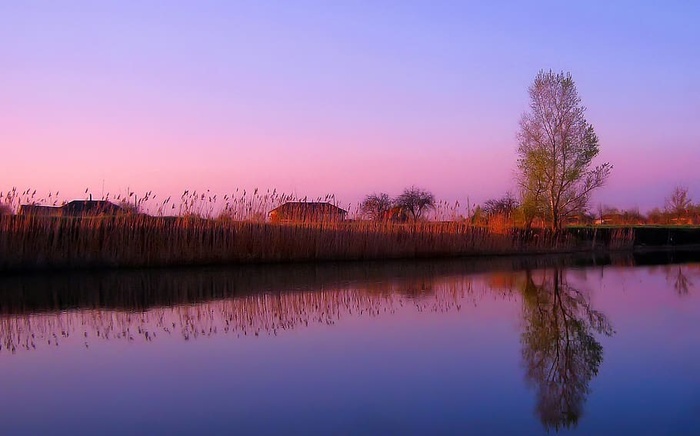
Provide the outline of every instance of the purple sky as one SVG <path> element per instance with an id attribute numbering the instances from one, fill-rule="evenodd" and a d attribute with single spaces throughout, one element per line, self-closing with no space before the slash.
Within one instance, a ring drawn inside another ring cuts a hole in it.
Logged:
<path id="1" fill-rule="evenodd" d="M 539 69 L 571 71 L 602 144 L 598 162 L 609 161 L 615 166 L 611 178 L 593 201 L 624 207 L 659 207 L 675 185 L 687 185 L 694 200 L 700 200 L 700 18 L 700 3 L 688 1 L 482 2 L 380 1 L 77 2 L 2 2 L 0 6 L 0 190 L 32 188 L 44 192 L 60 190 L 62 198 L 80 198 L 87 187 L 95 194 L 150 190 L 178 198 L 184 189 L 231 193 L 237 188 L 270 188 L 311 198 L 332 193 L 344 204 L 357 202 L 367 193 L 383 191 L 393 195 L 413 184 L 429 189 L 441 200 L 481 202 L 513 188 L 517 122 L 528 104 L 527 89 Z"/>

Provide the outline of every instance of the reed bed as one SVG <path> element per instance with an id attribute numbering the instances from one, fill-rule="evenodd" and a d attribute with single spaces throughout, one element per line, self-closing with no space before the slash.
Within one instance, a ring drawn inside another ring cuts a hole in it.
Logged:
<path id="1" fill-rule="evenodd" d="M 157 217 L 127 214 L 119 216 L 99 217 L 50 217 L 15 215 L 0 216 L 0 270 L 124 267 L 146 267 L 310 261 L 387 259 L 482 255 L 566 252 L 593 249 L 589 236 L 577 232 L 565 232 L 556 237 L 545 231 L 528 231 L 516 229 L 501 233 L 493 233 L 486 228 L 473 226 L 466 222 L 422 222 L 407 224 L 379 222 L 307 222 L 284 224 L 189 217 Z M 623 248 L 631 245 L 633 235 L 629 229 L 619 229 L 608 232 L 608 241 L 598 240 L 610 248 Z"/>
<path id="2" fill-rule="evenodd" d="M 402 259 L 476 255 L 550 253 L 631 248 L 634 236 L 629 228 L 606 231 L 603 237 L 585 230 L 570 231 L 555 236 L 542 229 L 530 231 L 506 225 L 477 225 L 471 220 L 463 219 L 471 213 L 459 203 L 438 202 L 426 221 L 407 224 L 365 221 L 352 205 L 344 206 L 355 219 L 344 222 L 323 222 L 271 223 L 266 221 L 267 212 L 285 202 L 308 200 L 273 190 L 238 190 L 221 196 L 211 192 L 185 191 L 176 199 L 158 197 L 150 191 L 139 194 L 129 190 L 126 194 L 102 195 L 102 200 L 114 201 L 131 212 L 116 216 L 55 217 L 0 214 L 0 271 L 47 269 L 123 267 L 145 267 L 340 260 Z M 61 204 L 58 191 L 39 196 L 34 189 L 13 190 L 0 193 L 0 201 L 10 212 L 17 212 L 22 204 Z M 313 200 L 337 203 L 333 194 Z M 93 198 L 86 188 L 86 197 Z"/>

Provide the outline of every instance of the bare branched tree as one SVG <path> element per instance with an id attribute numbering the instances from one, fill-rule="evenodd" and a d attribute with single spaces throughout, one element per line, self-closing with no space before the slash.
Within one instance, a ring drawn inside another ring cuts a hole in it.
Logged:
<path id="1" fill-rule="evenodd" d="M 413 186 L 410 188 L 406 188 L 401 195 L 396 198 L 395 205 L 399 207 L 414 221 L 420 220 L 424 212 L 435 207 L 435 198 L 433 194 L 426 190 Z"/>
<path id="2" fill-rule="evenodd" d="M 565 218 L 585 211 L 592 191 L 604 184 L 612 168 L 608 162 L 591 169 L 592 162 L 599 152 L 599 143 L 593 127 L 585 120 L 585 111 L 573 80 L 570 74 L 540 71 L 529 89 L 530 110 L 522 115 L 518 136 L 518 179 L 524 208 L 535 214 L 543 214 L 548 217 L 553 230 L 559 230 Z"/>
<path id="3" fill-rule="evenodd" d="M 483 211 L 488 215 L 498 215 L 511 216 L 515 210 L 520 206 L 516 198 L 509 192 L 502 197 L 497 199 L 490 199 L 484 203 Z"/>
<path id="4" fill-rule="evenodd" d="M 377 221 L 383 220 L 392 206 L 392 201 L 388 194 L 382 193 L 376 194 L 367 195 L 360 205 L 360 210 L 363 216 L 369 219 Z"/>
<path id="5" fill-rule="evenodd" d="M 680 218 L 688 213 L 692 205 L 691 199 L 688 193 L 688 188 L 683 186 L 676 186 L 674 189 L 670 197 L 666 201 L 666 212 L 674 215 L 678 218 Z"/>

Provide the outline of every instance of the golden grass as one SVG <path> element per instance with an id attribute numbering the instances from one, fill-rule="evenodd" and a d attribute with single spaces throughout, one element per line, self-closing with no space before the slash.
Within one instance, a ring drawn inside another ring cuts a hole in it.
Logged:
<path id="1" fill-rule="evenodd" d="M 382 222 L 326 222 L 283 224 L 189 217 L 154 217 L 143 215 L 126 215 L 110 217 L 46 217 L 18 216 L 0 216 L 0 271 L 39 268 L 138 267 L 299 261 L 387 259 L 475 255 L 537 253 L 588 250 L 592 248 L 589 235 L 573 232 L 560 235 L 555 240 L 548 231 L 528 232 L 522 230 L 494 233 L 484 228 L 457 221 L 398 224 Z M 607 248 L 631 248 L 632 232 L 625 229 L 613 230 L 611 241 L 606 242 Z"/>
<path id="2" fill-rule="evenodd" d="M 367 221 L 276 223 L 266 222 L 267 212 L 285 202 L 308 200 L 272 190 L 240 190 L 221 196 L 208 192 L 184 191 L 178 200 L 158 198 L 149 191 L 140 195 L 130 191 L 125 195 L 102 195 L 102 200 L 115 201 L 135 211 L 148 212 L 157 216 L 131 213 L 117 216 L 77 217 L 49 217 L 0 214 L 0 271 L 27 269 L 114 267 L 143 267 L 335 260 L 361 260 L 504 254 L 551 253 L 589 250 L 601 247 L 599 242 L 591 243 L 593 234 L 590 229 L 567 232 L 555 238 L 545 230 L 527 231 L 515 228 L 513 221 L 493 222 L 480 226 L 462 218 L 466 213 L 458 203 L 437 202 L 429 221 L 406 224 Z M 40 196 L 32 189 L 21 190 L 13 189 L 4 193 L 0 192 L 0 202 L 15 213 L 21 204 L 59 204 L 58 192 Z M 609 230 L 605 248 L 631 248 L 633 235 L 630 229 Z M 333 195 L 313 200 L 337 203 Z M 359 216 L 351 205 L 346 205 L 350 216 Z"/>

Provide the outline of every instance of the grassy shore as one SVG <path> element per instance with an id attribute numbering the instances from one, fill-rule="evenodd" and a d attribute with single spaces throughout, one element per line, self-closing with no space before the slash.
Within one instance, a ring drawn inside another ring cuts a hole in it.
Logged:
<path id="1" fill-rule="evenodd" d="M 120 267 L 144 267 L 335 260 L 353 260 L 419 258 L 476 255 L 550 253 L 591 250 L 603 240 L 592 245 L 590 231 L 569 231 L 555 238 L 546 231 L 511 230 L 497 233 L 462 222 L 424 222 L 412 224 L 398 224 L 375 222 L 354 222 L 282 224 L 182 217 L 153 217 L 142 215 L 126 215 L 111 217 L 92 217 L 70 218 L 27 216 L 0 216 L 0 271 L 43 269 Z M 605 248 L 618 249 L 632 248 L 633 235 L 628 229 L 609 230 Z"/>

